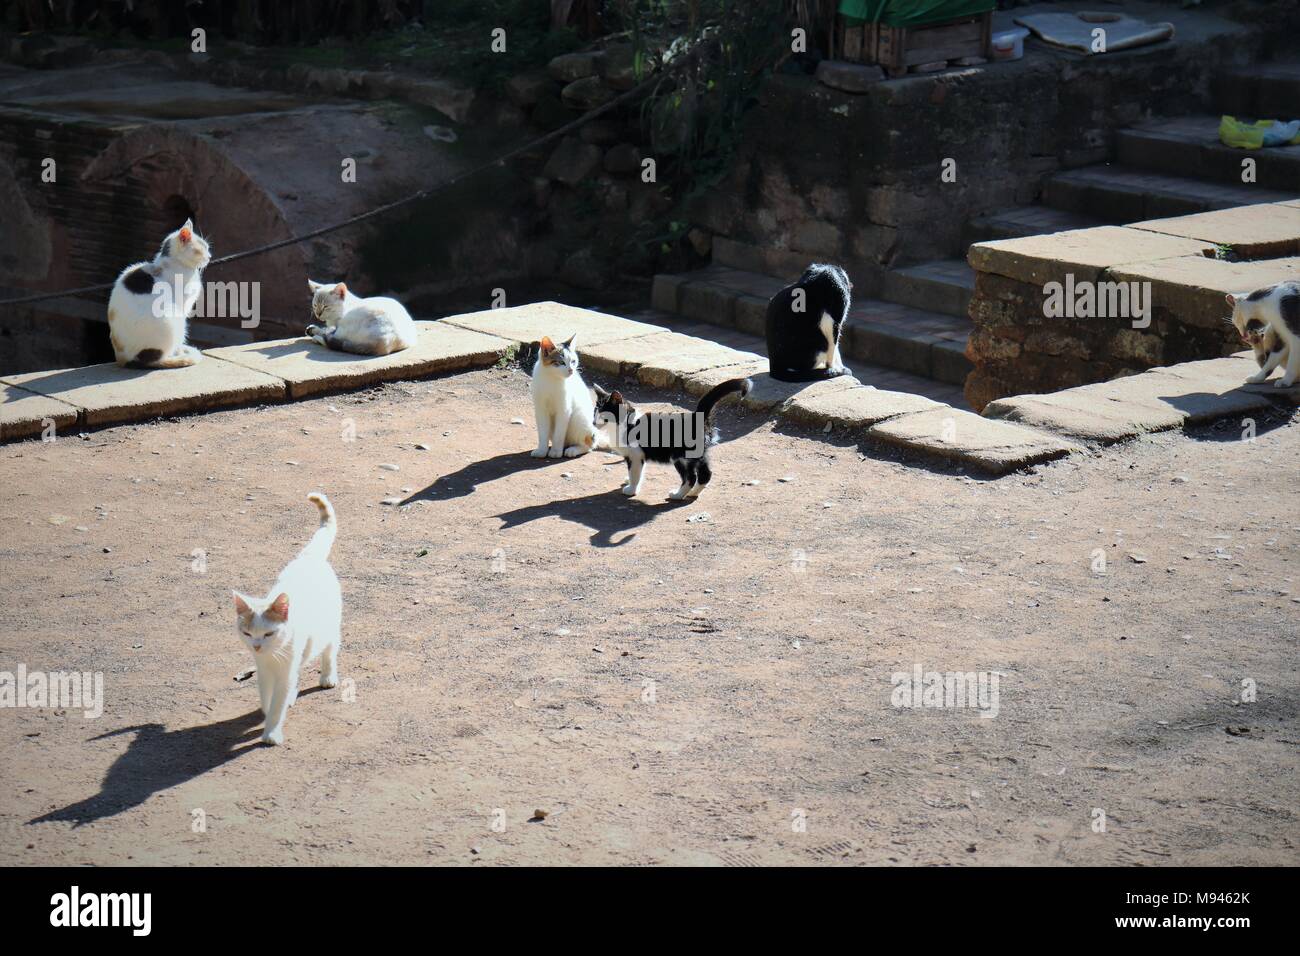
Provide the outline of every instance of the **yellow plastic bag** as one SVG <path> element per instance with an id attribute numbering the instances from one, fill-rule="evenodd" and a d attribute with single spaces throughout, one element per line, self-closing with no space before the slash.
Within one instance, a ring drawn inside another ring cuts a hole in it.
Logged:
<path id="1" fill-rule="evenodd" d="M 1276 121 L 1272 120 L 1258 120 L 1252 123 L 1246 123 L 1228 115 L 1222 115 L 1219 130 L 1219 136 L 1222 143 L 1231 147 L 1245 149 L 1261 149 L 1264 145 L 1265 131 L 1273 127 Z M 1289 144 L 1300 144 L 1300 133 L 1298 133 L 1286 142 Z"/>

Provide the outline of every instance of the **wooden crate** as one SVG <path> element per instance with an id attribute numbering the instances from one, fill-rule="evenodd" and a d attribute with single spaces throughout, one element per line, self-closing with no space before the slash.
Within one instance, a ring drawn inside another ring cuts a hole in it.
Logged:
<path id="1" fill-rule="evenodd" d="M 991 41 L 991 11 L 981 14 L 915 27 L 894 27 L 883 24 L 878 25 L 874 59 L 864 62 L 875 62 L 882 66 L 891 77 L 902 76 L 911 66 L 972 56 L 989 57 Z"/>

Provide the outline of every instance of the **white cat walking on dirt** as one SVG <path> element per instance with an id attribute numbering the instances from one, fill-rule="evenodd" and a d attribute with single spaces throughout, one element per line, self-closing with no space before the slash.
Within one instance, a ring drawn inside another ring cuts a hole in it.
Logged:
<path id="1" fill-rule="evenodd" d="M 338 579 L 327 558 L 338 529 L 333 508 L 324 495 L 315 492 L 308 497 L 320 510 L 320 525 L 308 544 L 282 572 L 265 599 L 234 592 L 238 631 L 243 641 L 253 651 L 259 697 L 266 724 L 261 740 L 271 746 L 284 743 L 284 717 L 297 698 L 300 669 L 320 656 L 320 687 L 331 688 L 338 684 L 337 661 L 341 636 L 342 597 Z"/>
<path id="2" fill-rule="evenodd" d="M 202 271 L 210 261 L 209 244 L 194 231 L 192 221 L 187 220 L 183 226 L 165 237 L 154 260 L 129 266 L 116 280 L 108 305 L 110 336 L 117 365 L 136 368 L 176 368 L 194 365 L 203 358 L 199 350 L 186 344 L 188 316 L 194 308 L 202 291 Z"/>
<path id="3" fill-rule="evenodd" d="M 549 337 L 543 337 L 530 382 L 530 393 L 533 400 L 538 438 L 538 445 L 530 454 L 534 457 L 577 457 L 593 449 L 597 434 L 593 423 L 594 411 L 594 397 L 578 371 L 578 360 L 574 347 L 575 335 L 557 347 Z"/>
<path id="4" fill-rule="evenodd" d="M 375 297 L 361 298 L 352 294 L 344 283 L 322 284 L 308 279 L 313 294 L 312 311 L 317 324 L 307 325 L 306 334 L 327 348 L 356 354 L 381 356 L 415 346 L 418 336 L 416 325 L 402 303 L 390 297 Z"/>

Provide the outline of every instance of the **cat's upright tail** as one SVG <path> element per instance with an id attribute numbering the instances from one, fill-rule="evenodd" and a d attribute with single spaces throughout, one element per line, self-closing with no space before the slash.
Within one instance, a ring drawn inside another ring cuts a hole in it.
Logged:
<path id="1" fill-rule="evenodd" d="M 753 386 L 752 380 L 748 378 L 741 378 L 728 381 L 716 386 L 702 397 L 696 409 L 697 414 L 702 415 L 707 423 L 716 405 L 732 394 L 737 394 L 742 398 L 749 393 Z"/>
<path id="2" fill-rule="evenodd" d="M 313 493 L 308 496 L 308 500 L 314 503 L 320 511 L 320 526 L 301 554 L 320 560 L 327 559 L 337 533 L 337 524 L 334 509 L 326 497 L 320 493 Z"/>

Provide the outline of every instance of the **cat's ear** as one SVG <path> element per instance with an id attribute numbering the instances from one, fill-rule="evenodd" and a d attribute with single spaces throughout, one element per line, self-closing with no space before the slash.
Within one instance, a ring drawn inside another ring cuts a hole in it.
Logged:
<path id="1" fill-rule="evenodd" d="M 334 287 L 333 294 L 341 299 L 345 299 L 348 291 L 345 283 L 340 282 Z"/>
<path id="2" fill-rule="evenodd" d="M 187 219 L 185 223 L 178 232 L 178 238 L 183 243 L 189 243 L 193 235 L 193 227 L 191 219 Z"/>
<path id="3" fill-rule="evenodd" d="M 324 285 L 320 283 L 314 281 L 309 278 L 308 281 L 309 289 L 314 293 L 320 290 Z"/>
<path id="4" fill-rule="evenodd" d="M 621 404 L 625 401 L 620 391 L 615 390 L 610 397 L 615 404 Z"/>
<path id="5" fill-rule="evenodd" d="M 241 616 L 247 615 L 251 613 L 251 608 L 245 597 L 236 591 L 232 591 L 234 599 L 235 606 L 237 613 Z"/>
<path id="6" fill-rule="evenodd" d="M 593 383 L 592 387 L 595 393 L 602 401 L 610 396 L 609 392 L 602 388 L 599 384 Z"/>
<path id="7" fill-rule="evenodd" d="M 570 338 L 570 339 L 564 342 L 563 345 L 566 349 L 572 349 L 576 338 L 576 331 Z"/>
<path id="8" fill-rule="evenodd" d="M 289 599 L 287 593 L 280 593 L 264 612 L 264 616 L 269 619 L 282 622 L 287 621 L 289 610 Z"/>
<path id="9" fill-rule="evenodd" d="M 540 342 L 540 346 L 543 352 L 549 353 L 554 350 L 555 347 L 553 341 L 548 336 L 544 336 Z"/>
<path id="10" fill-rule="evenodd" d="M 1230 307 L 1235 307 L 1237 300 L 1237 296 L 1231 293 L 1227 293 L 1225 297 L 1227 302 Z"/>

